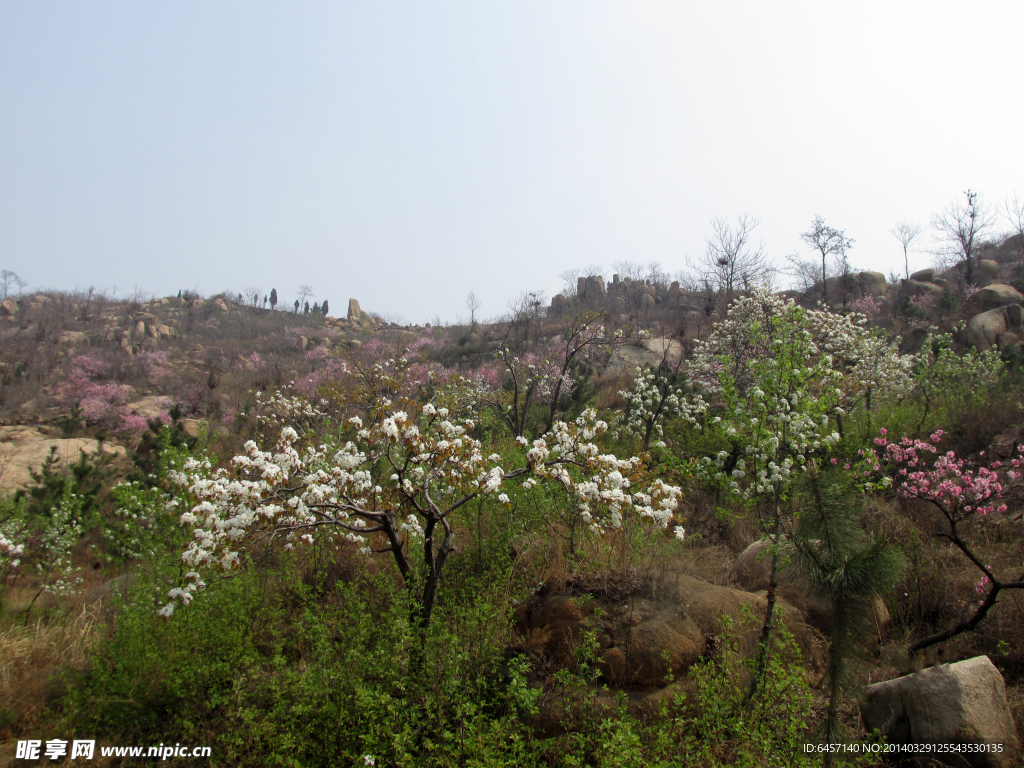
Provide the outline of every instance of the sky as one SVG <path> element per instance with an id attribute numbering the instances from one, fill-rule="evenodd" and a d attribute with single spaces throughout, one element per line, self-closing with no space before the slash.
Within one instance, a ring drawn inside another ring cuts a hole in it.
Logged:
<path id="1" fill-rule="evenodd" d="M 888 230 L 900 220 L 924 223 L 969 187 L 994 206 L 1016 189 L 1024 197 L 1023 2 L 1009 2 L 608 2 L 484 2 L 157 2 L 7 0 L 0 5 L 0 268 L 14 270 L 34 288 L 171 295 L 184 288 L 212 293 L 274 288 L 288 304 L 305 283 L 339 315 L 353 296 L 367 310 L 408 322 L 457 321 L 472 290 L 480 300 L 479 316 L 496 317 L 523 290 L 558 293 L 563 270 L 598 265 L 610 276 L 614 261 L 656 262 L 673 274 L 704 252 L 712 217 L 751 213 L 763 222 L 754 233 L 777 263 L 795 251 L 810 256 L 799 236 L 817 214 L 856 241 L 849 258 L 856 269 L 903 270 L 902 250 Z M 931 265 L 932 256 L 911 253 L 911 270 Z"/>

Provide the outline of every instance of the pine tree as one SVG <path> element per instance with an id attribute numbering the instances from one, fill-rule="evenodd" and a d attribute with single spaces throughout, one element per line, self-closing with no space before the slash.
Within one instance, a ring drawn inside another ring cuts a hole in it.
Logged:
<path id="1" fill-rule="evenodd" d="M 321 310 L 321 314 L 326 317 L 328 314 L 329 308 L 328 301 L 325 299 L 323 302 Z"/>
<path id="2" fill-rule="evenodd" d="M 839 720 L 839 700 L 841 691 L 854 684 L 848 669 L 850 659 L 860 649 L 860 643 L 870 630 L 874 613 L 874 601 L 901 577 L 904 566 L 902 553 L 881 540 L 868 536 L 857 519 L 859 497 L 848 474 L 836 471 L 820 472 L 811 467 L 800 490 L 809 497 L 809 505 L 798 515 L 791 543 L 794 568 L 801 574 L 812 591 L 829 605 L 832 615 L 829 649 L 824 682 L 827 686 L 829 701 L 823 735 L 825 742 L 836 743 L 843 741 L 846 735 Z M 832 766 L 832 755 L 825 753 L 825 766 Z"/>
<path id="3" fill-rule="evenodd" d="M 270 304 L 272 309 L 275 309 L 278 302 L 278 296 L 276 288 L 272 288 L 269 298 Z"/>

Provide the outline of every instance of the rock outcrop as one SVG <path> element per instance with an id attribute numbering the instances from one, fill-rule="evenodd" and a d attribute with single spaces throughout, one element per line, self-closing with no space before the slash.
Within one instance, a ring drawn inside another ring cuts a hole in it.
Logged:
<path id="1" fill-rule="evenodd" d="M 1024 313 L 1020 304 L 1010 304 L 981 313 L 973 317 L 967 326 L 967 334 L 972 344 L 981 351 L 987 350 L 998 344 L 1000 339 L 1004 334 L 1011 333 L 1018 335 L 1022 327 L 1022 321 Z"/>
<path id="2" fill-rule="evenodd" d="M 981 289 L 967 300 L 964 305 L 965 312 L 971 316 L 1010 304 L 1024 304 L 1024 295 L 1009 285 L 994 283 Z"/>
<path id="3" fill-rule="evenodd" d="M 51 450 L 55 448 L 61 467 L 65 467 L 78 461 L 79 454 L 94 455 L 99 449 L 104 454 L 123 458 L 127 455 L 124 447 L 104 442 L 101 447 L 95 439 L 79 438 L 62 439 L 44 434 L 35 428 L 24 426 L 6 426 L 0 428 L 0 490 L 11 491 L 29 485 L 32 481 L 30 469 L 38 471 L 50 456 Z"/>
<path id="4" fill-rule="evenodd" d="M 539 599 L 517 612 L 516 627 L 524 643 L 534 649 L 542 649 L 562 663 L 571 662 L 586 631 L 596 631 L 598 664 L 604 677 L 612 684 L 625 687 L 664 686 L 670 676 L 683 673 L 706 653 L 708 638 L 722 634 L 729 620 L 736 629 L 742 627 L 746 611 L 764 614 L 763 596 L 710 584 L 688 576 L 680 576 L 674 585 L 665 585 L 657 600 L 633 596 L 611 603 L 586 596 L 554 595 Z M 809 658 L 814 657 L 810 632 L 799 611 L 781 599 L 776 608 Z M 745 651 L 753 651 L 757 632 L 752 629 L 743 636 Z"/>
<path id="5" fill-rule="evenodd" d="M 929 760 L 939 759 L 943 762 L 919 764 L 977 768 L 1008 768 L 1019 765 L 1020 746 L 1007 698 L 1003 677 L 987 657 L 982 656 L 955 663 L 933 667 L 914 674 L 868 686 L 861 712 L 866 731 L 879 730 L 891 745 L 984 745 L 984 751 L 931 754 Z"/>

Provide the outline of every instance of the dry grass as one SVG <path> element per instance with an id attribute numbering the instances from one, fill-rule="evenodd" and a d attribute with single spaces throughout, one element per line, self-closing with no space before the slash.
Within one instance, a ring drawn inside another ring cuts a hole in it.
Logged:
<path id="1" fill-rule="evenodd" d="M 11 626 L 0 633 L 0 713 L 6 722 L 0 722 L 0 739 L 13 737 L 37 721 L 44 707 L 46 686 L 55 672 L 61 669 L 82 667 L 102 634 L 103 628 L 98 606 L 82 606 L 49 621 L 40 620 L 27 626 Z"/>

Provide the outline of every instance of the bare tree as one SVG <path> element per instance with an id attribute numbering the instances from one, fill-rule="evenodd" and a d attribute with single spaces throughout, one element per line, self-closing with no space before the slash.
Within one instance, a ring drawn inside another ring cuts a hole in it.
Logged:
<path id="1" fill-rule="evenodd" d="M 913 243 L 926 229 L 923 225 L 903 221 L 898 223 L 888 231 L 900 242 L 903 249 L 905 261 L 905 277 L 909 280 L 909 254 L 910 248 Z"/>
<path id="2" fill-rule="evenodd" d="M 262 293 L 262 289 L 259 287 L 246 287 L 244 291 L 244 303 L 252 308 L 258 308 L 260 305 Z"/>
<path id="3" fill-rule="evenodd" d="M 298 307 L 303 305 L 308 299 L 314 297 L 314 292 L 312 286 L 307 284 L 303 284 L 299 286 L 297 294 L 297 299 L 296 314 L 298 311 Z"/>
<path id="4" fill-rule="evenodd" d="M 845 236 L 845 231 L 839 230 L 826 224 L 824 219 L 819 215 L 815 215 L 809 230 L 799 236 L 821 255 L 821 262 L 822 299 L 827 301 L 827 282 L 828 275 L 827 262 L 830 255 L 844 265 L 843 269 L 848 273 L 847 253 L 855 241 Z"/>
<path id="5" fill-rule="evenodd" d="M 717 298 L 723 310 L 740 294 L 745 294 L 758 285 L 772 282 L 775 270 L 768 260 L 761 242 L 755 248 L 751 242 L 751 233 L 760 224 L 760 220 L 748 213 L 741 213 L 734 226 L 723 217 L 716 217 L 711 220 L 713 234 L 706 239 L 706 249 L 704 255 L 690 265 L 696 274 L 700 284 Z"/>
<path id="6" fill-rule="evenodd" d="M 508 326 L 506 333 L 506 344 L 515 354 L 530 351 L 531 344 L 535 344 L 539 339 L 543 315 L 543 308 L 546 303 L 544 293 L 540 291 L 523 291 L 515 298 L 511 300 L 508 305 L 510 312 L 506 319 Z"/>
<path id="7" fill-rule="evenodd" d="M 964 279 L 968 285 L 973 284 L 976 263 L 980 257 L 977 253 L 982 240 L 990 232 L 993 222 L 993 218 L 978 193 L 968 189 L 963 193 L 965 197 L 954 199 L 944 210 L 933 217 L 932 226 L 937 232 L 935 240 L 939 245 L 936 255 L 962 267 Z"/>
<path id="8" fill-rule="evenodd" d="M 476 325 L 476 314 L 481 305 L 480 300 L 476 297 L 475 292 L 471 291 L 467 296 L 465 304 L 470 314 L 470 323 L 471 327 Z"/>
<path id="9" fill-rule="evenodd" d="M 0 301 L 6 300 L 13 285 L 18 287 L 19 293 L 28 284 L 14 272 L 7 269 L 0 271 Z"/>
<path id="10" fill-rule="evenodd" d="M 638 262 L 627 260 L 620 260 L 613 263 L 613 268 L 615 273 L 620 275 L 621 279 L 629 278 L 633 281 L 638 281 L 643 279 L 645 271 L 644 265 Z"/>
<path id="11" fill-rule="evenodd" d="M 1016 238 L 1017 267 L 1018 271 L 1024 270 L 1024 202 L 1018 198 L 1016 191 L 1014 191 L 1012 197 L 1008 196 L 1004 199 L 1002 212 L 1004 217 L 1010 225 L 1010 238 Z"/>

